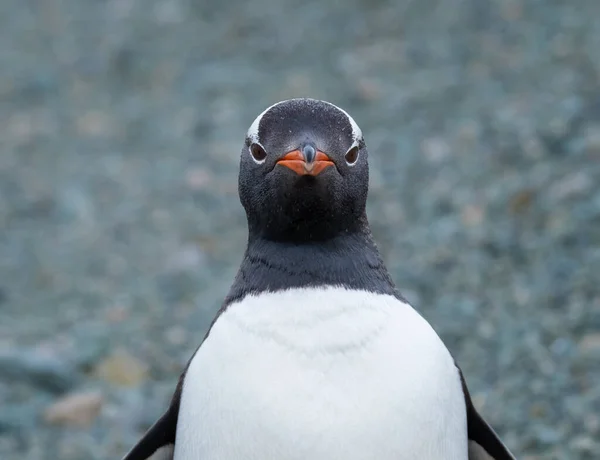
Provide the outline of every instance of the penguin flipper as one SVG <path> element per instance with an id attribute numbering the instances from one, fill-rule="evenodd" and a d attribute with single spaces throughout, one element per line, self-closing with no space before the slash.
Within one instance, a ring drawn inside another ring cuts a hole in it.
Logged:
<path id="1" fill-rule="evenodd" d="M 176 425 L 176 420 L 177 414 L 171 414 L 172 405 L 146 432 L 137 444 L 124 456 L 122 460 L 173 460 Z"/>
<path id="2" fill-rule="evenodd" d="M 491 427 L 477 411 L 473 404 L 462 372 L 457 365 L 460 377 L 466 404 L 467 418 L 468 444 L 468 460 L 517 460 L 512 453 L 511 453 Z"/>
<path id="3" fill-rule="evenodd" d="M 149 428 L 140 440 L 121 460 L 173 460 L 174 456 L 175 439 L 183 379 L 183 373 L 180 378 L 175 392 L 173 396 L 169 407 L 165 413 Z"/>

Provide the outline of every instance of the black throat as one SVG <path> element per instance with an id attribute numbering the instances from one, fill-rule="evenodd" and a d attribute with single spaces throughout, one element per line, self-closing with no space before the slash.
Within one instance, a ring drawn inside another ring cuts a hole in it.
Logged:
<path id="1" fill-rule="evenodd" d="M 396 288 L 386 268 L 374 242 L 367 223 L 354 231 L 342 233 L 328 239 L 308 242 L 274 241 L 250 234 L 246 251 L 238 273 L 228 295 L 225 300 L 223 307 L 240 300 L 249 294 L 279 291 L 291 288 L 330 286 L 336 286 L 382 294 L 388 294 L 404 300 Z"/>

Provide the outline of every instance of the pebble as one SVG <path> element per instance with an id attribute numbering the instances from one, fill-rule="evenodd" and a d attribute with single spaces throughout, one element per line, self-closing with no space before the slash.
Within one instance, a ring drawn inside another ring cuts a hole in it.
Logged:
<path id="1" fill-rule="evenodd" d="M 600 155 L 600 122 L 595 124 L 591 124 L 586 127 L 584 141 L 589 152 L 596 155 Z"/>
<path id="2" fill-rule="evenodd" d="M 80 133 L 81 134 L 92 137 L 97 137 L 110 134 L 112 127 L 112 123 L 109 115 L 103 112 L 97 111 L 89 111 L 78 117 L 76 122 L 77 128 Z"/>
<path id="3" fill-rule="evenodd" d="M 107 309 L 106 316 L 108 321 L 112 323 L 119 323 L 124 321 L 128 318 L 130 313 L 129 309 L 125 306 L 121 305 L 114 305 Z"/>
<path id="4" fill-rule="evenodd" d="M 539 442 L 546 445 L 553 445 L 557 444 L 560 440 L 562 436 L 558 430 L 553 427 L 542 424 L 534 426 L 534 432 L 536 433 L 536 437 Z"/>
<path id="5" fill-rule="evenodd" d="M 421 147 L 423 153 L 425 157 L 429 162 L 434 163 L 440 163 L 446 159 L 451 153 L 450 147 L 448 143 L 445 139 L 437 137 L 428 138 L 423 141 Z"/>
<path id="6" fill-rule="evenodd" d="M 512 213 L 516 214 L 520 214 L 524 213 L 529 210 L 532 205 L 535 198 L 535 194 L 532 190 L 524 189 L 512 195 L 509 201 L 509 209 Z"/>
<path id="7" fill-rule="evenodd" d="M 118 349 L 98 364 L 95 369 L 95 374 L 105 381 L 118 386 L 133 387 L 138 385 L 147 379 L 149 370 L 148 366 L 142 361 L 134 356 L 126 350 L 122 349 Z"/>
<path id="8" fill-rule="evenodd" d="M 467 205 L 462 209 L 461 214 L 461 219 L 464 225 L 468 227 L 473 227 L 480 226 L 484 219 L 484 210 L 481 206 L 473 205 Z"/>
<path id="9" fill-rule="evenodd" d="M 562 200 L 574 197 L 580 195 L 584 195 L 588 193 L 592 190 L 594 185 L 592 179 L 589 174 L 579 171 L 581 172 L 576 172 L 558 180 L 551 188 L 549 192 L 555 200 Z"/>
<path id="10" fill-rule="evenodd" d="M 182 246 L 172 253 L 166 263 L 165 269 L 169 272 L 173 272 L 192 271 L 196 269 L 205 262 L 205 255 L 199 245 L 189 243 Z"/>
<path id="11" fill-rule="evenodd" d="M 590 454 L 594 453 L 598 453 L 597 449 L 599 447 L 597 442 L 596 442 L 590 437 L 583 435 L 579 435 L 573 439 L 570 443 L 573 448 L 577 451 L 590 453 Z"/>
<path id="12" fill-rule="evenodd" d="M 579 343 L 579 348 L 582 354 L 587 355 L 593 355 L 598 354 L 600 357 L 600 333 L 590 333 L 583 336 Z"/>
<path id="13" fill-rule="evenodd" d="M 20 382 L 32 385 L 44 391 L 55 393 L 62 393 L 72 388 L 78 381 L 80 377 L 75 369 L 71 364 L 56 357 L 50 356 L 34 350 L 12 349 L 0 350 L 0 379 L 12 382 Z"/>
<path id="14" fill-rule="evenodd" d="M 158 290 L 161 295 L 161 301 L 167 304 L 172 305 L 188 301 L 192 299 L 197 288 L 198 284 L 196 276 L 188 271 L 178 271 L 166 272 L 159 275 L 156 280 Z"/>
<path id="15" fill-rule="evenodd" d="M 80 223 L 93 224 L 95 217 L 95 211 L 93 202 L 85 188 L 77 184 L 65 184 L 56 195 L 56 214 L 63 222 L 70 223 L 76 222 Z"/>
<path id="16" fill-rule="evenodd" d="M 197 191 L 204 191 L 209 190 L 213 182 L 213 178 L 209 171 L 203 168 L 192 168 L 186 172 L 185 178 L 185 182 L 187 186 L 190 190 Z"/>
<path id="17" fill-rule="evenodd" d="M 13 436 L 29 429 L 31 425 L 31 421 L 36 419 L 39 413 L 40 399 L 39 397 L 36 401 L 29 400 L 27 405 L 6 402 L 2 397 L 2 409 L 0 412 L 0 436 L 6 434 Z"/>
<path id="18" fill-rule="evenodd" d="M 600 415 L 594 414 L 589 414 L 585 417 L 584 422 L 585 427 L 590 433 L 595 434 L 600 434 Z"/>
<path id="19" fill-rule="evenodd" d="M 110 343 L 109 332 L 98 330 L 95 332 L 91 330 L 80 330 L 75 334 L 73 334 L 73 341 L 68 356 L 69 362 L 73 363 L 81 372 L 85 372 L 93 368 L 109 351 L 111 347 Z"/>
<path id="20" fill-rule="evenodd" d="M 182 327 L 178 326 L 174 326 L 169 328 L 165 331 L 165 339 L 171 344 L 175 346 L 179 346 L 184 344 L 187 339 L 187 334 L 186 330 Z"/>
<path id="21" fill-rule="evenodd" d="M 75 393 L 69 394 L 58 400 L 46 409 L 43 414 L 44 422 L 56 425 L 63 425 L 81 428 L 87 428 L 93 423 L 99 414 L 103 404 L 104 398 L 100 391 L 88 391 L 90 392 Z"/>

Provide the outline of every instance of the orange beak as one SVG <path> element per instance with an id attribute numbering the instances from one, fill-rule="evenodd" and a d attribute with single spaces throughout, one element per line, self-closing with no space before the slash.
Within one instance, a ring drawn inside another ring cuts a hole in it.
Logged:
<path id="1" fill-rule="evenodd" d="M 303 154 L 300 150 L 295 150 L 288 153 L 278 161 L 277 164 L 284 166 L 290 169 L 300 175 L 307 175 L 316 176 L 318 175 L 329 166 L 334 166 L 334 164 L 324 152 L 317 151 L 313 162 L 307 162 Z"/>

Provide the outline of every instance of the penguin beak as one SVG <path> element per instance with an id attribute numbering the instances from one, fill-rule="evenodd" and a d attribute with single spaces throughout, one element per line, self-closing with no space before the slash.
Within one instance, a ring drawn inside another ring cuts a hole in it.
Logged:
<path id="1" fill-rule="evenodd" d="M 278 164 L 286 167 L 300 175 L 307 175 L 316 176 L 318 175 L 329 166 L 334 166 L 334 164 L 326 154 L 316 149 L 311 145 L 305 145 L 301 150 L 299 149 L 289 152 L 276 162 Z"/>

